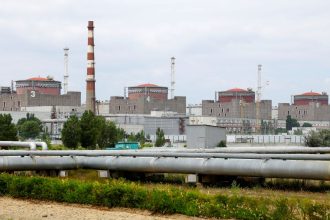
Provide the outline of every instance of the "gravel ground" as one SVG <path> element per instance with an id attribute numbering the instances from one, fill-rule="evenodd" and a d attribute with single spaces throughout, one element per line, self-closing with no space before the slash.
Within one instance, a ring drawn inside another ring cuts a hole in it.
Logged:
<path id="1" fill-rule="evenodd" d="M 84 205 L 60 203 L 31 200 L 14 199 L 9 197 L 0 197 L 0 220 L 40 220 L 38 219 L 47 220 L 68 220 L 73 219 L 114 220 L 134 219 L 135 220 L 149 220 L 178 219 L 182 220 L 193 219 L 197 220 L 202 218 L 191 218 L 181 215 L 153 215 L 152 212 L 133 209 L 115 208 L 110 209 L 108 208 L 99 207 Z"/>

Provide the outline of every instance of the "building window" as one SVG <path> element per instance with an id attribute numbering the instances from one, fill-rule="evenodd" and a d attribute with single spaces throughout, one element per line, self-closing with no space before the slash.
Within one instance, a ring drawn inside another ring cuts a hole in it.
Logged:
<path id="1" fill-rule="evenodd" d="M 223 114 L 224 110 L 223 107 L 221 111 L 222 111 Z"/>
<path id="2" fill-rule="evenodd" d="M 3 106 L 5 109 L 6 105 L 6 102 L 3 102 Z"/>
<path id="3" fill-rule="evenodd" d="M 210 112 L 212 115 L 213 110 L 211 107 Z"/>
<path id="4" fill-rule="evenodd" d="M 121 107 L 122 106 L 118 106 L 118 110 L 120 111 Z"/>
<path id="5" fill-rule="evenodd" d="M 290 114 L 289 110 L 288 112 L 288 116 Z"/>
<path id="6" fill-rule="evenodd" d="M 17 104 L 18 104 L 18 106 L 19 108 L 21 104 L 19 100 Z"/>

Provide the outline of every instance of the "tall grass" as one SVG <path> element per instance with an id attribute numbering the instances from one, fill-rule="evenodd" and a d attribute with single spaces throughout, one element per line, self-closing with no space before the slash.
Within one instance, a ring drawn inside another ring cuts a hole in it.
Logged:
<path id="1" fill-rule="evenodd" d="M 197 216 L 223 218 L 248 219 L 330 219 L 330 205 L 310 200 L 307 198 L 302 200 L 282 198 L 258 198 L 243 196 L 239 194 L 227 195 L 218 194 L 214 195 L 203 194 L 195 189 L 169 186 L 170 185 L 151 187 L 146 187 L 137 183 L 120 180 L 110 180 L 103 182 L 84 182 L 79 180 L 37 177 L 18 176 L 6 174 L 0 174 L 0 195 L 7 195 L 19 198 L 28 198 L 73 203 L 88 204 L 112 207 L 123 207 L 145 209 L 155 212 L 167 214 L 178 213 L 190 216 Z"/>

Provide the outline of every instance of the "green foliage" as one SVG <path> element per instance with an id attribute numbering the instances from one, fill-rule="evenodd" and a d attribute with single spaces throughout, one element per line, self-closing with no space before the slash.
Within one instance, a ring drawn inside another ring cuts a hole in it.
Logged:
<path id="1" fill-rule="evenodd" d="M 96 147 L 98 134 L 100 126 L 100 120 L 96 118 L 96 117 L 92 111 L 85 111 L 82 116 L 80 120 L 81 133 L 81 137 L 80 142 L 81 142 L 81 146 L 88 149 L 95 149 Z"/>
<path id="2" fill-rule="evenodd" d="M 10 114 L 0 114 L 0 140 L 3 141 L 16 141 L 17 139 L 17 130 L 15 124 L 12 123 L 12 118 Z"/>
<path id="3" fill-rule="evenodd" d="M 226 142 L 225 140 L 221 140 L 217 145 L 217 147 L 227 147 Z"/>
<path id="4" fill-rule="evenodd" d="M 113 147 L 117 142 L 124 139 L 126 134 L 124 130 L 116 127 L 113 121 L 106 121 L 104 117 L 100 116 L 96 116 L 90 111 L 85 111 L 80 120 L 75 116 L 71 116 L 68 120 L 64 125 L 62 132 L 62 138 L 63 144 L 67 147 L 77 149 L 80 142 L 82 149 L 92 149 L 109 147 Z"/>
<path id="5" fill-rule="evenodd" d="M 305 122 L 304 122 L 302 126 L 303 127 L 313 127 L 311 123 Z"/>
<path id="6" fill-rule="evenodd" d="M 300 127 L 300 125 L 297 120 L 292 118 L 291 115 L 288 115 L 286 121 L 286 129 L 287 131 L 292 130 L 292 127 Z"/>
<path id="7" fill-rule="evenodd" d="M 42 125 L 41 121 L 32 114 L 27 113 L 26 118 L 22 118 L 18 120 L 17 125 L 19 136 L 23 139 L 30 139 L 28 138 L 34 139 L 38 136 L 42 130 Z"/>
<path id="8" fill-rule="evenodd" d="M 261 134 L 273 134 L 274 132 L 274 127 L 271 121 L 267 121 L 269 122 L 262 120 L 261 121 L 261 126 L 260 128 Z"/>
<path id="9" fill-rule="evenodd" d="M 158 128 L 157 127 L 156 133 L 156 137 L 155 146 L 158 147 L 164 146 L 165 142 L 166 142 L 164 134 L 164 131 L 162 129 Z"/>
<path id="10" fill-rule="evenodd" d="M 279 128 L 275 129 L 275 134 L 287 133 L 287 130 L 284 128 Z"/>
<path id="11" fill-rule="evenodd" d="M 143 130 L 139 131 L 141 132 L 135 133 L 137 134 L 131 133 L 132 134 L 128 135 L 127 140 L 130 141 L 134 141 L 139 142 L 141 146 L 144 145 L 145 141 L 146 141 L 146 137 L 144 136 L 146 136 Z"/>
<path id="12" fill-rule="evenodd" d="M 68 150 L 68 148 L 63 145 L 50 145 L 48 149 L 51 150 Z"/>
<path id="13" fill-rule="evenodd" d="M 145 142 L 147 143 L 142 144 L 141 147 L 142 148 L 154 147 L 153 146 L 153 144 L 151 143 Z"/>
<path id="14" fill-rule="evenodd" d="M 303 135 L 303 133 L 301 129 L 298 129 L 294 131 L 294 135 Z"/>
<path id="15" fill-rule="evenodd" d="M 74 180 L 53 178 L 16 176 L 7 174 L 0 174 L 0 195 L 6 195 L 19 198 L 24 198 L 46 200 L 51 200 L 59 202 L 75 203 L 95 205 L 111 207 L 123 207 L 145 209 L 158 213 L 170 214 L 177 213 L 192 216 L 198 216 L 211 218 L 232 219 L 321 219 L 329 219 L 330 215 L 329 211 L 330 205 L 317 201 L 311 199 L 271 197 L 251 197 L 238 194 L 230 195 L 216 194 L 214 195 L 202 193 L 194 189 L 187 189 L 164 185 L 151 187 L 141 185 L 136 183 L 132 183 L 121 180 L 109 180 L 102 183 L 98 182 L 90 182 Z"/>
<path id="16" fill-rule="evenodd" d="M 51 139 L 48 133 L 44 132 L 43 134 L 42 132 L 41 139 L 41 140 L 47 144 L 48 148 L 48 149 L 52 147 Z"/>
<path id="17" fill-rule="evenodd" d="M 330 130 L 326 129 L 318 132 L 312 131 L 305 137 L 305 145 L 311 147 L 316 147 L 325 146 L 329 147 L 330 145 Z"/>
<path id="18" fill-rule="evenodd" d="M 79 120 L 77 116 L 73 115 L 64 123 L 64 125 L 61 134 L 61 138 L 63 143 L 66 147 L 76 149 L 78 146 L 80 141 L 81 135 L 81 129 Z"/>
<path id="19" fill-rule="evenodd" d="M 101 116 L 97 117 L 98 123 L 98 132 L 97 143 L 100 148 L 111 147 L 112 147 L 119 141 L 118 136 L 118 130 L 115 125 L 114 122 L 110 121 L 106 121 L 104 117 L 99 117 Z"/>

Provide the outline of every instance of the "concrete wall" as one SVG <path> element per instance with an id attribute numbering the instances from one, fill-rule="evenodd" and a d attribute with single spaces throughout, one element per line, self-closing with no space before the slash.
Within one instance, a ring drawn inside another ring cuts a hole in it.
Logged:
<path id="1" fill-rule="evenodd" d="M 188 125 L 187 128 L 187 147 L 190 148 L 212 148 L 216 147 L 219 142 L 223 140 L 224 141 L 226 141 L 226 130 L 227 129 L 218 127 L 205 125 Z"/>
<path id="2" fill-rule="evenodd" d="M 186 97 L 177 96 L 173 99 L 163 100 L 154 99 L 150 98 L 149 100 L 143 97 L 141 97 L 135 100 L 127 99 L 122 98 L 124 97 L 111 97 L 110 99 L 109 110 L 110 114 L 149 114 L 153 111 L 168 111 L 180 113 L 185 114 L 186 112 Z"/>
<path id="3" fill-rule="evenodd" d="M 81 106 L 81 92 L 69 92 L 65 95 L 53 95 L 41 94 L 36 91 L 29 91 L 29 93 L 21 95 L 15 93 L 11 94 L 0 94 L 0 110 L 5 111 L 20 111 L 22 107 L 41 106 Z"/>
<path id="4" fill-rule="evenodd" d="M 67 94 L 58 96 L 56 95 L 41 94 L 36 92 L 35 95 L 31 95 L 27 96 L 27 106 L 76 106 L 80 106 L 81 104 L 81 93 L 79 92 L 68 92 Z"/>
<path id="5" fill-rule="evenodd" d="M 256 117 L 256 103 L 240 103 L 240 100 L 236 99 L 229 102 L 224 103 L 216 102 L 212 101 L 214 100 L 203 100 L 202 103 L 202 115 L 207 116 L 213 116 L 225 118 L 244 118 L 255 119 Z M 272 104 L 271 100 L 261 100 L 260 105 L 260 119 L 265 120 L 270 120 L 272 117 Z"/>
<path id="6" fill-rule="evenodd" d="M 183 135 L 187 132 L 185 130 L 188 123 L 188 118 L 181 116 L 159 117 L 153 117 L 149 115 L 140 115 L 130 114 L 128 115 L 105 115 L 106 119 L 115 122 L 118 126 L 123 127 L 125 131 L 129 133 L 134 131 L 138 131 L 144 130 L 145 134 L 155 135 L 157 128 L 161 128 L 164 132 L 165 135 Z M 184 127 L 183 133 L 180 132 L 180 119 L 183 119 Z"/>
<path id="7" fill-rule="evenodd" d="M 330 121 L 330 105 L 322 105 L 318 103 L 309 103 L 309 105 L 291 105 L 288 103 L 279 103 L 278 110 L 278 119 L 281 120 L 286 120 L 287 116 L 291 114 L 291 117 L 298 120 L 307 121 Z"/>

